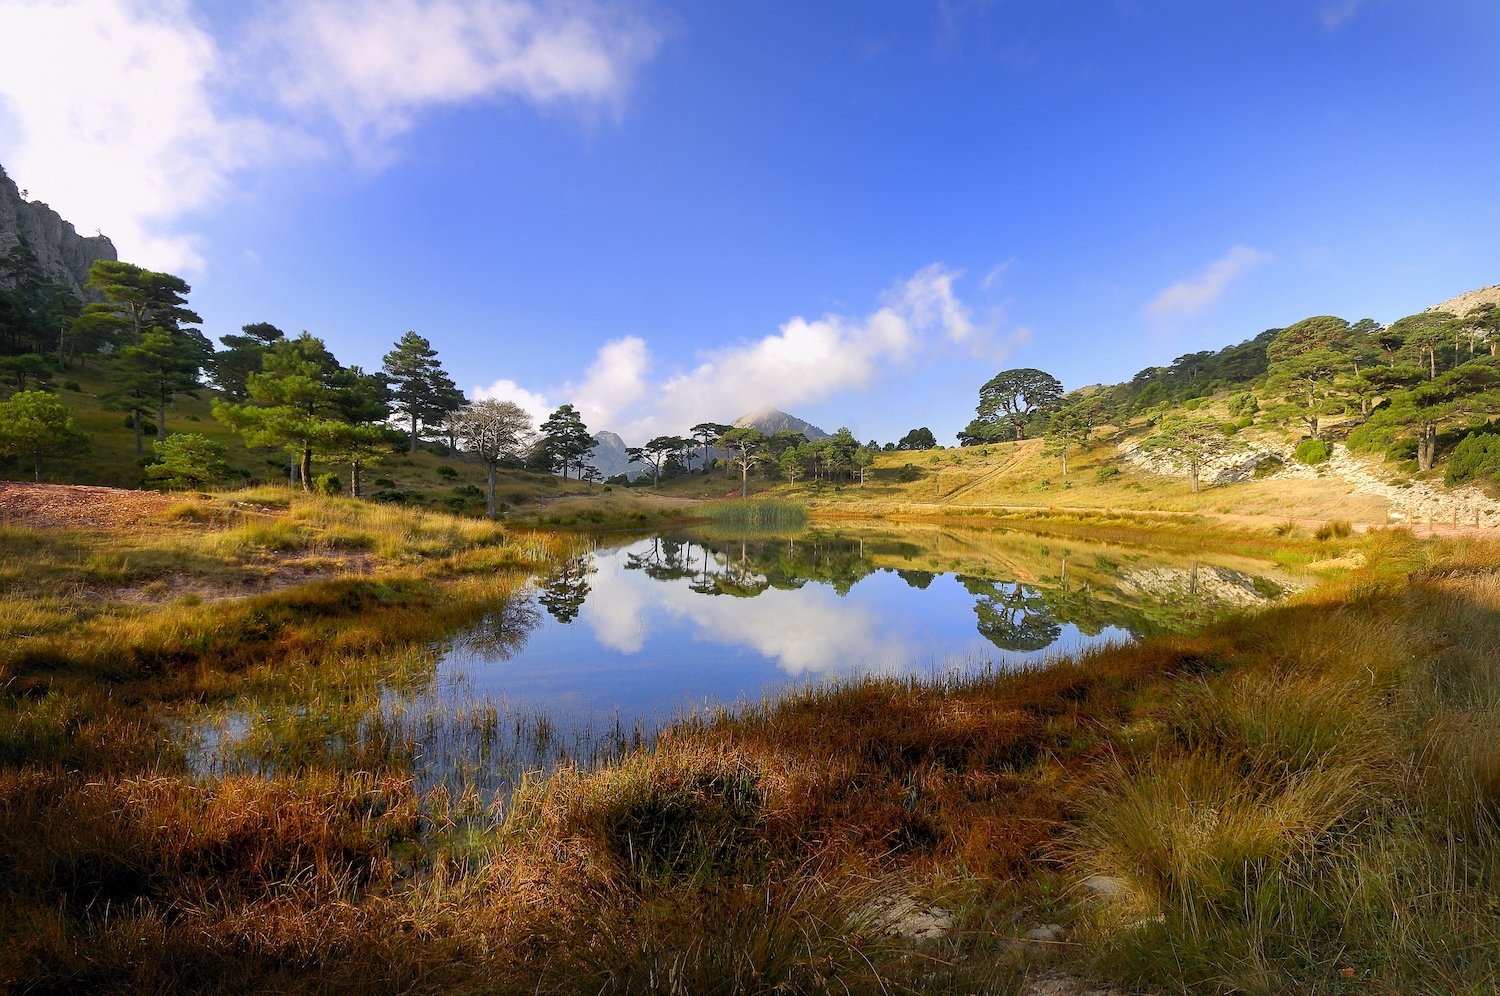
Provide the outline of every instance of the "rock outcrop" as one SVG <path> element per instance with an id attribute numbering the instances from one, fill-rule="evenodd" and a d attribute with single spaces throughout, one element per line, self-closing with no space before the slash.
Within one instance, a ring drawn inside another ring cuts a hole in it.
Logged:
<path id="1" fill-rule="evenodd" d="M 768 435 L 781 431 L 790 431 L 801 432 L 808 440 L 813 441 L 831 438 L 831 434 L 816 426 L 770 406 L 766 406 L 735 419 L 731 424 L 735 427 L 753 427 Z"/>
<path id="2" fill-rule="evenodd" d="M 1464 316 L 1473 308 L 1486 304 L 1500 304 L 1500 285 L 1492 285 L 1463 293 L 1455 297 L 1425 309 L 1425 312 L 1445 312 L 1458 316 Z"/>
<path id="3" fill-rule="evenodd" d="M 588 462 L 597 468 L 603 477 L 611 477 L 626 471 L 633 476 L 649 471 L 645 464 L 630 461 L 626 452 L 627 447 L 623 439 L 618 434 L 608 431 L 596 432 L 593 437 L 597 445 Z"/>
<path id="4" fill-rule="evenodd" d="M 45 203 L 23 199 L 15 182 L 0 168 L 0 256 L 24 241 L 33 252 L 43 279 L 66 287 L 81 300 L 95 300 L 95 295 L 84 288 L 90 266 L 98 259 L 117 260 L 118 255 L 110 239 L 102 235 L 87 237 L 79 235 L 73 226 Z"/>

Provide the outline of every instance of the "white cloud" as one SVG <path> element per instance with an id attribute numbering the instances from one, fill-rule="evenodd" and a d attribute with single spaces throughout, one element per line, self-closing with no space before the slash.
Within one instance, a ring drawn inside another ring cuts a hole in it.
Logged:
<path id="1" fill-rule="evenodd" d="M 291 0 L 256 10 L 239 35 L 250 40 L 243 48 L 223 45 L 202 26 L 187 0 L 0 0 L 0 36 L 8 42 L 0 67 L 0 160 L 20 186 L 29 188 L 84 231 L 103 230 L 130 261 L 168 269 L 203 267 L 201 249 L 183 218 L 221 202 L 237 173 L 326 152 L 342 141 L 366 163 L 390 157 L 388 141 L 415 125 L 423 109 L 515 97 L 540 105 L 619 106 L 634 69 L 656 51 L 660 35 L 621 5 L 537 0 Z"/>
<path id="2" fill-rule="evenodd" d="M 543 395 L 531 392 L 521 387 L 514 380 L 502 379 L 496 381 L 487 387 L 481 386 L 474 386 L 470 393 L 474 400 L 485 400 L 512 401 L 532 416 L 534 423 L 538 425 L 549 416 L 554 409 Z"/>
<path id="3" fill-rule="evenodd" d="M 581 380 L 547 393 L 576 405 L 590 428 L 614 430 L 633 444 L 661 434 L 679 433 L 704 420 L 728 421 L 763 405 L 787 408 L 819 402 L 842 392 L 867 388 L 880 381 L 890 369 L 924 356 L 933 356 L 958 349 L 993 363 L 1031 336 L 1030 330 L 1018 327 L 1002 338 L 995 335 L 1000 319 L 978 326 L 953 288 L 962 273 L 935 262 L 879 295 L 880 307 L 862 319 L 830 314 L 813 321 L 797 315 L 782 325 L 778 332 L 753 341 L 703 352 L 693 367 L 652 379 L 653 358 L 646 341 L 633 335 L 604 343 Z M 476 396 L 508 397 L 527 407 L 548 403 L 506 379 L 487 389 L 476 389 Z"/>
<path id="4" fill-rule="evenodd" d="M 214 72 L 222 57 L 213 38 L 197 27 L 181 1 L 128 3 L 123 0 L 65 0 L 0 3 L 0 36 L 7 39 L 5 58 L 0 60 L 0 93 L 15 124 L 0 154 L 13 179 L 50 204 L 87 234 L 103 229 L 130 258 L 169 268 L 202 266 L 193 238 L 162 224 L 220 198 L 230 173 L 262 159 L 287 143 L 273 128 L 257 120 L 220 114 L 209 94 Z"/>
<path id="5" fill-rule="evenodd" d="M 1015 258 L 1011 257 L 995 265 L 984 278 L 980 288 L 987 291 L 997 284 L 1004 274 L 1015 262 Z"/>
<path id="6" fill-rule="evenodd" d="M 1354 17 L 1363 0 L 1333 0 L 1320 6 L 1318 10 L 1318 15 L 1326 30 L 1333 31 L 1338 29 L 1346 22 Z"/>
<path id="7" fill-rule="evenodd" d="M 1229 284 L 1245 275 L 1257 266 L 1272 259 L 1272 255 L 1243 245 L 1238 245 L 1231 248 L 1224 257 L 1214 262 L 1197 279 L 1173 283 L 1145 306 L 1144 313 L 1152 318 L 1163 319 L 1190 315 L 1215 302 L 1222 296 Z"/>
<path id="8" fill-rule="evenodd" d="M 586 424 L 602 425 L 615 415 L 633 406 L 652 390 L 645 377 L 651 361 L 646 342 L 638 337 L 630 336 L 609 342 L 599 349 L 596 360 L 586 372 L 583 384 L 568 390 Z"/>
<path id="9" fill-rule="evenodd" d="M 865 388 L 879 380 L 889 366 L 937 348 L 942 340 L 974 350 L 992 350 L 988 330 L 975 327 L 969 311 L 953 292 L 953 283 L 962 273 L 934 263 L 881 295 L 882 306 L 862 320 L 830 314 L 812 321 L 798 315 L 782 325 L 779 332 L 749 343 L 706 352 L 692 369 L 674 374 L 654 386 L 646 383 L 643 375 L 650 362 L 644 343 L 636 338 L 628 351 L 615 342 L 604 346 L 586 381 L 573 391 L 574 402 L 631 439 L 682 430 L 703 419 L 727 420 L 764 405 L 786 407 L 817 402 L 842 391 Z"/>
<path id="10" fill-rule="evenodd" d="M 516 95 L 538 104 L 568 101 L 618 104 L 634 69 L 657 51 L 661 34 L 623 7 L 581 3 L 538 4 L 525 0 L 288 0 L 261 27 L 260 46 L 276 66 L 277 89 L 287 105 L 329 114 L 338 122 L 351 146 L 364 154 L 380 155 L 387 140 L 411 128 L 419 110 Z"/>

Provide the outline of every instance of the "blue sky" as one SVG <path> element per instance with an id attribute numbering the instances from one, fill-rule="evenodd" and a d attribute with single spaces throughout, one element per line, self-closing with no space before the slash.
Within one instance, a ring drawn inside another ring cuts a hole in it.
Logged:
<path id="1" fill-rule="evenodd" d="M 324 0 L 249 5 L 118 0 L 0 0 L 0 36 L 29 38 L 28 52 L 73 51 L 73 62 L 39 54 L 0 66 L 0 159 L 19 184 L 88 231 L 102 227 L 130 259 L 183 273 L 212 336 L 260 319 L 323 336 L 342 359 L 371 367 L 407 328 L 431 338 L 457 381 L 541 407 L 569 401 L 630 440 L 770 404 L 883 441 L 925 424 L 947 439 L 971 417 L 978 385 L 1003 366 L 1042 366 L 1071 386 L 1124 379 L 1141 368 L 1320 313 L 1391 320 L 1500 277 L 1495 4 L 1314 0 L 1279 3 L 533 3 L 526 0 Z"/>

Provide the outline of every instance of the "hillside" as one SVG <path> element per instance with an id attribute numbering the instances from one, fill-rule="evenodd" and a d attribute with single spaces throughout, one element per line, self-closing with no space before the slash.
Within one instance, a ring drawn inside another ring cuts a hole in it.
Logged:
<path id="1" fill-rule="evenodd" d="M 741 428 L 756 428 L 768 436 L 781 431 L 800 432 L 809 440 L 816 441 L 831 438 L 831 434 L 810 423 L 770 406 L 764 406 L 734 420 L 730 425 Z"/>

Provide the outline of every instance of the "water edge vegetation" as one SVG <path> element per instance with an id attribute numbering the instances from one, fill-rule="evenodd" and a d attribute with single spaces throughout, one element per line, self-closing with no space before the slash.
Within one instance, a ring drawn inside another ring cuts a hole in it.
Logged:
<path id="1" fill-rule="evenodd" d="M 1324 569 L 1322 585 L 1262 611 L 1016 671 L 922 679 L 870 676 L 816 684 L 743 710 L 687 716 L 645 745 L 625 730 L 553 752 L 564 764 L 497 797 L 459 781 L 418 782 L 412 756 L 431 742 L 415 724 L 377 719 L 380 689 L 421 684 L 433 634 L 495 616 L 526 577 L 576 557 L 582 537 L 268 489 L 168 507 L 149 528 L 95 531 L 5 527 L 0 716 L 0 978 L 21 991 L 967 992 L 1009 989 L 1047 964 L 1125 984 L 1191 991 L 1478 991 L 1496 979 L 1500 915 L 1490 898 L 1500 861 L 1494 815 L 1500 795 L 1500 595 L 1493 542 L 1415 539 L 1402 530 L 1316 537 L 1239 531 L 1221 537 Z M 183 725 L 209 705 L 256 701 L 264 710 L 232 764 L 198 768 Z M 555 735 L 541 719 L 478 711 L 427 720 L 525 757 Z M 1033 528 L 1090 528 L 1057 515 Z"/>

